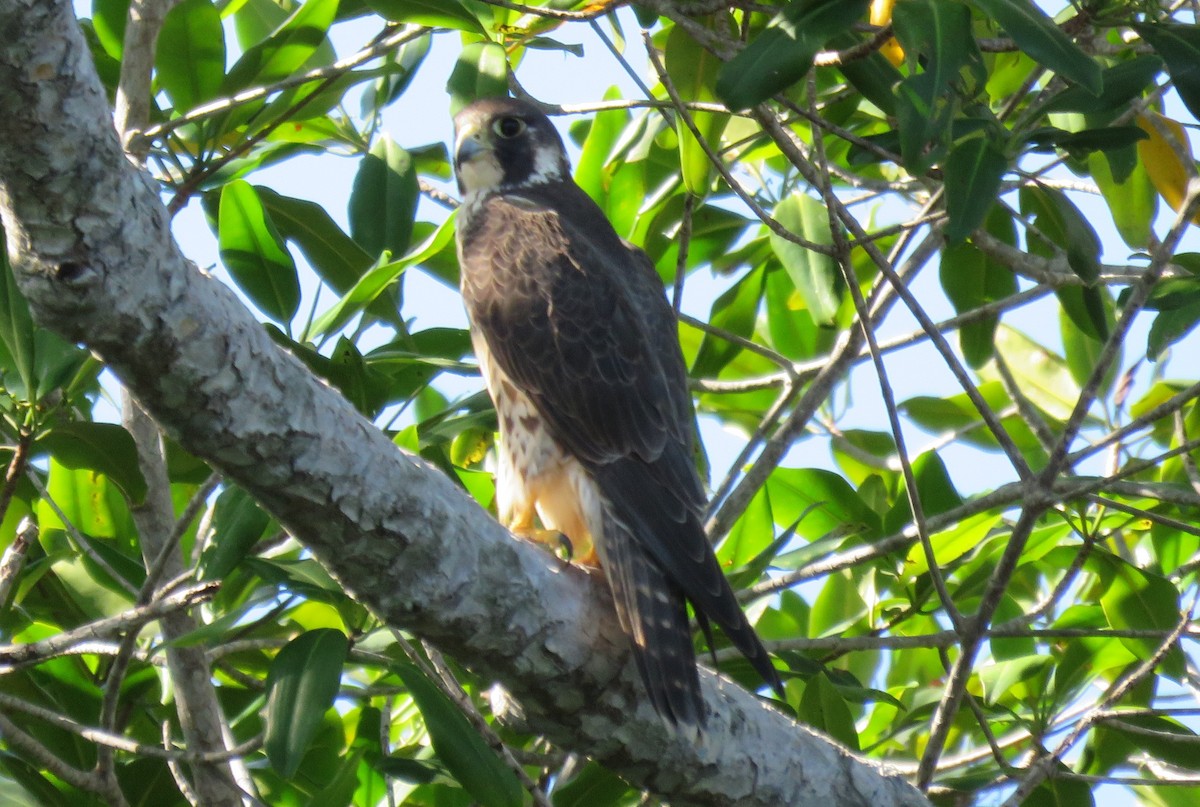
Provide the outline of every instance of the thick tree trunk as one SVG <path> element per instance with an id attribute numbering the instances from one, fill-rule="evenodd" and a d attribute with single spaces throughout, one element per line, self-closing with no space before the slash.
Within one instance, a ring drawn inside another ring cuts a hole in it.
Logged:
<path id="1" fill-rule="evenodd" d="M 703 673 L 704 698 L 713 712 L 705 736 L 696 742 L 674 734 L 660 722 L 644 699 L 604 588 L 584 572 L 510 536 L 437 470 L 401 452 L 344 400 L 279 348 L 229 290 L 188 263 L 171 240 L 167 216 L 151 181 L 127 162 L 112 126 L 110 109 L 66 0 L 0 0 L 0 211 L 20 283 L 40 323 L 88 346 L 110 365 L 147 410 L 188 449 L 246 488 L 325 564 L 355 597 L 387 622 L 428 639 L 475 671 L 502 683 L 518 700 L 529 727 L 560 745 L 597 759 L 624 777 L 680 805 L 924 805 L 918 791 L 760 703 L 744 689 Z"/>

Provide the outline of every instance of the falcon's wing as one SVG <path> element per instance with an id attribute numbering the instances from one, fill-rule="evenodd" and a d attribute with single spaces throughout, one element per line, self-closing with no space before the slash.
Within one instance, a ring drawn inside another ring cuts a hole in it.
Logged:
<path id="1" fill-rule="evenodd" d="M 618 239 L 600 210 L 574 185 L 562 183 L 550 189 L 487 199 L 486 208 L 471 217 L 471 230 L 464 239 L 463 291 L 475 327 L 481 332 L 500 367 L 536 404 L 557 438 L 591 470 L 629 459 L 644 465 L 671 500 L 667 503 L 676 518 L 703 508 L 703 492 L 691 461 L 692 429 L 690 396 L 671 311 L 651 266 Z"/>
<path id="2" fill-rule="evenodd" d="M 678 653 L 681 632 L 691 654 L 686 615 L 673 590 L 684 594 L 702 615 L 717 623 L 771 684 L 779 679 L 738 605 L 711 550 L 700 521 L 705 497 L 693 463 L 691 402 L 673 315 L 649 259 L 622 242 L 593 202 L 573 183 L 557 183 L 484 200 L 463 240 L 463 291 L 474 325 L 486 339 L 494 360 L 534 403 L 554 434 L 590 471 L 613 508 L 606 516 L 620 522 L 619 528 L 606 527 L 603 555 L 620 617 L 638 645 Z M 652 690 L 655 660 L 639 657 L 639 667 Z M 671 705 L 685 723 L 696 706 L 683 699 Z M 642 630 L 657 632 L 643 644 L 637 637 Z M 675 601 L 670 605 L 655 598 L 669 595 Z M 639 568 L 648 561 L 657 568 L 649 571 Z"/>

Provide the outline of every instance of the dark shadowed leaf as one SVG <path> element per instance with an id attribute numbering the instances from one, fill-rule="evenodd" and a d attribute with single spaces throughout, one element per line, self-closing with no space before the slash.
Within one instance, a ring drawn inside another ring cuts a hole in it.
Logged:
<path id="1" fill-rule="evenodd" d="M 438 758 L 475 799 L 485 807 L 520 807 L 524 802 L 524 791 L 512 771 L 502 762 L 460 711 L 423 673 L 412 664 L 395 664 L 394 670 L 401 677 L 421 712 Z"/>
<path id="2" fill-rule="evenodd" d="M 631 789 L 628 784 L 596 763 L 590 761 L 576 776 L 560 787 L 555 787 L 551 799 L 554 807 L 606 807 L 622 804 L 625 796 Z"/>
<path id="3" fill-rule="evenodd" d="M 1000 28 L 1018 44 L 1025 53 L 1044 66 L 1095 95 L 1099 95 L 1104 88 L 1101 67 L 1076 46 L 1045 12 L 1028 0 L 972 0 L 972 4 L 999 24 Z"/>
<path id="4" fill-rule="evenodd" d="M 268 188 L 255 186 L 265 210 L 281 236 L 295 244 L 323 280 L 339 293 L 346 293 L 372 264 L 372 257 L 344 232 L 322 207 L 315 202 L 283 196 Z"/>
<path id="5" fill-rule="evenodd" d="M 766 29 L 752 40 L 744 50 L 724 65 L 719 72 L 715 87 L 717 95 L 733 110 L 744 109 L 755 105 L 786 89 L 804 77 L 812 66 L 814 56 L 831 38 L 847 29 L 864 14 L 869 3 L 865 0 L 793 0 L 770 23 Z"/>
<path id="6" fill-rule="evenodd" d="M 3 368 L 5 372 L 14 371 L 24 388 L 23 395 L 29 397 L 34 395 L 38 386 L 35 376 L 35 329 L 27 302 L 17 287 L 6 249 L 0 247 L 0 271 L 4 275 L 0 280 L 0 338 L 5 354 L 2 358 L 7 366 Z M 10 390 L 17 394 L 23 394 L 16 390 Z M 4 233 L 0 227 L 0 237 Z M 9 380 L 9 388 L 14 386 Z"/>
<path id="7" fill-rule="evenodd" d="M 279 651 L 272 663 L 267 678 L 268 693 L 264 747 L 272 767 L 279 775 L 289 779 L 295 774 L 322 724 L 325 711 L 331 707 L 338 690 L 342 669 L 348 650 L 348 642 L 341 630 L 319 629 L 303 633 Z"/>
<path id="8" fill-rule="evenodd" d="M 836 687 L 823 671 L 808 680 L 798 706 L 798 716 L 804 723 L 829 735 L 845 746 L 853 750 L 859 750 L 859 738 L 848 706 Z"/>
<path id="9" fill-rule="evenodd" d="M 1099 96 L 1079 86 L 1066 87 L 1051 98 L 1041 111 L 1048 112 L 1076 112 L 1093 114 L 1117 110 L 1125 110 L 1132 99 L 1139 97 L 1163 68 L 1163 60 L 1153 55 L 1142 55 L 1104 69 L 1102 73 L 1103 89 Z"/>
<path id="10" fill-rule="evenodd" d="M 1017 291 L 1017 279 L 1011 268 L 993 259 L 969 242 L 947 247 L 942 251 L 939 274 L 942 287 L 958 314 L 962 314 L 990 303 L 1004 299 Z M 964 323 L 958 330 L 959 344 L 968 365 L 977 369 L 987 363 L 994 354 L 994 337 L 999 318 L 997 313 Z M 988 232 L 1011 245 L 1015 237 L 1011 215 L 1002 207 L 994 206 L 984 221 Z"/>
<path id="11" fill-rule="evenodd" d="M 742 337 L 747 337 L 752 333 L 764 287 L 764 273 L 761 267 L 750 272 L 717 298 L 713 305 L 709 320 L 713 326 Z M 706 332 L 700 350 L 692 367 L 692 373 L 699 377 L 716 376 L 743 348 L 717 334 Z"/>
<path id="12" fill-rule="evenodd" d="M 1134 29 L 1148 42 L 1163 59 L 1177 91 L 1184 104 L 1195 118 L 1200 118 L 1200 26 L 1169 23 L 1147 24 L 1133 24 Z"/>
<path id="13" fill-rule="evenodd" d="M 361 162 L 353 184 L 349 205 L 351 234 L 356 242 L 371 256 L 380 256 L 385 249 L 395 256 L 401 255 L 407 250 L 412 231 L 418 196 L 418 185 L 411 155 L 385 135 L 378 140 Z"/>
<path id="14" fill-rule="evenodd" d="M 973 137 L 952 148 L 945 169 L 946 208 L 949 220 L 945 233 L 947 242 L 952 245 L 961 242 L 978 228 L 997 197 L 1003 176 L 1008 168 L 1008 159 L 987 137 Z"/>
<path id="15" fill-rule="evenodd" d="M 248 555 L 269 525 L 271 519 L 241 487 L 231 486 L 221 493 L 216 502 L 212 520 L 213 538 L 202 559 L 203 572 L 200 578 L 208 580 L 220 579 L 226 576 Z"/>
<path id="16" fill-rule="evenodd" d="M 665 66 L 677 89 L 683 97 L 696 101 L 711 102 L 716 100 L 714 89 L 717 73 L 723 63 L 702 46 L 681 27 L 675 26 L 669 36 L 665 53 Z M 713 167 L 706 153 L 680 115 L 675 123 L 679 146 L 681 173 L 685 188 L 694 195 L 703 196 L 708 192 Z M 729 121 L 729 115 L 696 110 L 689 114 L 707 144 L 715 150 L 719 149 L 721 135 Z"/>

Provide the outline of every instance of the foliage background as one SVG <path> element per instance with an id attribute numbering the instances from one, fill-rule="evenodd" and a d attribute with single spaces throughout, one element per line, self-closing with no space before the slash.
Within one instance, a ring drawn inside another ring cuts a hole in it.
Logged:
<path id="1" fill-rule="evenodd" d="M 487 507 L 492 493 L 487 455 L 495 420 L 477 379 L 451 289 L 455 280 L 444 120 L 467 99 L 508 89 L 505 67 L 542 101 L 571 103 L 562 125 L 577 149 L 577 177 L 623 233 L 646 248 L 687 315 L 680 324 L 710 453 L 719 553 L 789 675 L 789 710 L 847 746 L 902 768 L 940 800 L 1089 804 L 1105 784 L 1146 804 L 1188 804 L 1198 797 L 1193 617 L 1197 560 L 1196 375 L 1185 337 L 1200 316 L 1199 258 L 1185 251 L 1197 175 L 1187 142 L 1200 91 L 1187 67 L 1200 57 L 1200 37 L 1188 10 L 1111 3 L 1049 10 L 1059 25 L 1017 0 L 818 4 L 733 7 L 654 3 L 608 15 L 603 8 L 377 0 L 367 3 L 184 0 L 168 15 L 158 42 L 151 109 L 131 140 L 182 221 L 204 220 L 208 242 L 185 248 L 214 258 L 277 338 L 405 447 L 440 467 Z M 211 713 L 239 784 L 268 803 L 633 804 L 643 797 L 598 767 L 493 721 L 487 684 L 419 640 L 376 623 L 246 494 L 168 441 L 164 482 L 137 466 L 137 415 L 116 426 L 101 363 L 33 323 L 10 278 L 4 285 L 3 362 L 9 466 L 3 526 L 0 711 L 4 771 L 36 804 L 85 799 L 173 804 L 204 781 L 203 765 L 184 751 L 156 754 L 165 734 L 192 751 L 200 731 L 180 724 L 167 645 L 212 664 Z M 544 48 L 557 59 L 629 66 L 616 91 L 544 98 Z M 124 50 L 124 3 L 96 2 L 82 22 L 101 76 L 115 97 Z M 317 160 L 350 163 L 346 209 L 314 174 Z M 150 541 L 143 502 L 168 493 L 177 525 Z M 862 342 L 855 290 L 880 311 L 869 330 L 885 351 L 884 373 Z M 150 605 L 193 620 L 151 622 L 130 608 Z M 646 24 L 662 63 L 646 62 L 638 25 Z M 208 110 L 205 105 L 256 86 L 270 91 Z M 733 173 L 718 175 L 687 121 Z M 718 651 L 723 671 L 752 684 L 736 658 Z M 422 53 L 431 38 L 454 66 Z"/>

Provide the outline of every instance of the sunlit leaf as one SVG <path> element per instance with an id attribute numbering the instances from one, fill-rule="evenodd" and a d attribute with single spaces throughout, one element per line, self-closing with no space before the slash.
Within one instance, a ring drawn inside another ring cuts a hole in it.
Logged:
<path id="1" fill-rule="evenodd" d="M 241 179 L 227 184 L 221 192 L 218 229 L 221 259 L 233 278 L 258 307 L 277 321 L 287 323 L 294 317 L 299 307 L 300 291 L 295 264 L 253 187 Z"/>
<path id="2" fill-rule="evenodd" d="M 185 111 L 215 97 L 220 93 L 225 77 L 225 48 L 224 35 L 219 12 L 210 0 L 185 0 L 169 11 L 164 21 L 156 44 L 155 59 L 158 80 L 178 110 Z"/>
<path id="3" fill-rule="evenodd" d="M 496 43 L 486 42 L 475 42 L 464 46 L 445 87 L 450 94 L 450 113 L 454 114 L 471 102 L 477 99 L 507 95 L 508 87 L 507 81 L 508 59 L 504 48 Z"/>
<path id="4" fill-rule="evenodd" d="M 832 325 L 839 310 L 844 282 L 837 264 L 831 256 L 814 251 L 770 231 L 769 239 L 774 252 L 787 271 L 816 323 L 820 325 Z M 833 242 L 828 211 L 823 203 L 806 194 L 798 192 L 780 202 L 773 212 L 774 218 L 790 232 L 809 242 L 830 248 Z"/>

